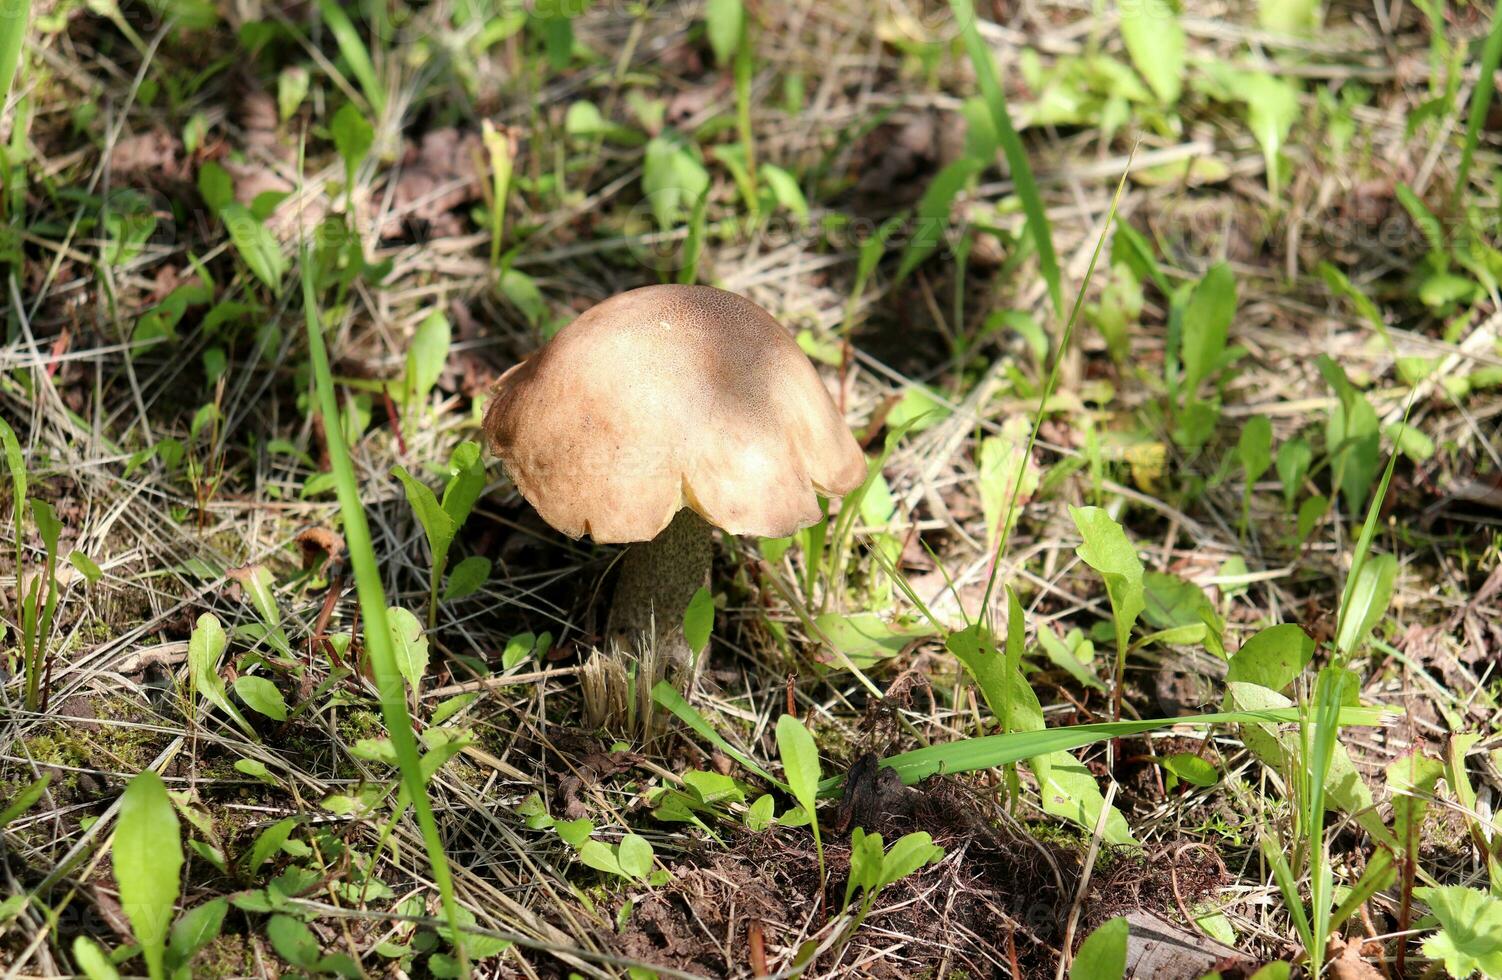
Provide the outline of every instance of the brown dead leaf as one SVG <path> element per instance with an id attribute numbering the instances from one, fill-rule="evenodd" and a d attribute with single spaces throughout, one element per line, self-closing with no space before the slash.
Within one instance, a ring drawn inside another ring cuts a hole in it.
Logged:
<path id="1" fill-rule="evenodd" d="M 420 144 L 407 144 L 392 196 L 392 209 L 380 233 L 387 238 L 401 238 L 404 225 L 413 221 L 424 222 L 428 228 L 428 237 L 448 237 L 460 234 L 464 226 L 461 218 L 452 211 L 481 197 L 485 149 L 480 137 L 476 132 L 463 132 L 450 126 L 424 133 Z"/>
<path id="2" fill-rule="evenodd" d="M 149 132 L 125 137 L 115 143 L 109 154 L 109 168 L 118 176 L 142 174 L 173 179 L 181 179 L 187 177 L 188 169 L 180 140 L 168 131 L 158 128 Z"/>
<path id="3" fill-rule="evenodd" d="M 1383 974 L 1363 959 L 1360 941 L 1347 941 L 1337 937 L 1332 937 L 1327 948 L 1329 976 L 1334 980 L 1384 980 Z"/>
<path id="4" fill-rule="evenodd" d="M 309 570 L 317 567 L 325 560 L 339 560 L 345 552 L 345 542 L 341 536 L 329 529 L 321 527 L 311 527 L 300 532 L 295 539 L 302 552 L 303 570 Z"/>

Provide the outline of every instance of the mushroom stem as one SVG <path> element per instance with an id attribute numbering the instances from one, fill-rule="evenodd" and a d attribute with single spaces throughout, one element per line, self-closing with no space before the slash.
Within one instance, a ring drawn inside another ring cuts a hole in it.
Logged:
<path id="1" fill-rule="evenodd" d="M 681 675 L 690 666 L 693 656 L 682 629 L 686 607 L 698 589 L 708 585 L 712 551 L 711 526 L 688 507 L 679 510 L 669 525 L 650 541 L 630 546 L 623 557 L 607 623 L 608 639 L 620 649 L 628 651 L 639 649 L 643 638 L 651 641 L 656 653 L 655 661 L 668 673 Z"/>

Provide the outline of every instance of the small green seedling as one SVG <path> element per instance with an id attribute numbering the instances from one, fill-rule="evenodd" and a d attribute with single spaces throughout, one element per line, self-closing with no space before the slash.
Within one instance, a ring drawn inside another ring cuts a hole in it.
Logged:
<path id="1" fill-rule="evenodd" d="M 400 391 L 393 391 L 392 395 L 411 409 L 426 402 L 444 369 L 451 346 L 452 330 L 448 320 L 440 311 L 433 311 L 417 327 L 407 353 L 405 373 Z"/>
<path id="2" fill-rule="evenodd" d="M 183 861 L 179 819 L 160 776 L 147 769 L 132 779 L 122 797 L 112 847 L 112 864 L 121 904 L 130 923 L 152 980 L 160 980 L 167 976 L 165 956 L 169 929 L 180 890 L 180 873 Z"/>
<path id="3" fill-rule="evenodd" d="M 218 618 L 211 613 L 204 613 L 199 618 L 190 635 L 188 650 L 189 680 L 195 692 L 234 720 L 251 738 L 255 738 L 254 729 L 235 705 L 229 700 L 224 683 L 218 672 L 219 664 L 227 645 L 227 638 Z"/>
<path id="4" fill-rule="evenodd" d="M 23 574 L 25 514 L 28 502 L 27 493 L 29 473 L 21 447 L 14 430 L 0 418 L 0 440 L 11 476 L 14 542 L 17 606 L 16 621 L 20 628 L 22 672 L 25 680 L 25 704 L 28 710 L 39 710 L 44 701 L 43 680 L 47 664 L 47 650 L 59 594 L 56 572 L 58 540 L 62 528 L 51 506 L 43 500 L 30 500 L 30 507 L 35 525 L 43 542 L 45 553 L 43 569 L 27 580 Z"/>
<path id="5" fill-rule="evenodd" d="M 818 750 L 813 737 L 796 717 L 785 713 L 779 718 L 776 729 L 776 739 L 788 785 L 792 795 L 807 816 L 814 837 L 818 858 L 821 887 L 825 879 L 825 862 L 816 808 L 821 771 Z"/>
<path id="6" fill-rule="evenodd" d="M 317 939 L 306 924 L 289 915 L 275 914 L 266 923 L 266 934 L 277 954 L 293 966 L 311 975 L 329 975 L 348 978 L 359 978 L 364 976 L 358 965 L 345 953 L 323 954 Z"/>
<path id="7" fill-rule="evenodd" d="M 1135 549 L 1119 524 L 1099 507 L 1071 507 L 1069 511 L 1084 540 L 1075 553 L 1088 565 L 1100 573 L 1105 582 L 1112 608 L 1113 626 L 1117 651 L 1113 717 L 1120 718 L 1126 655 L 1130 647 L 1130 634 L 1139 616 L 1145 608 L 1144 569 Z"/>
<path id="8" fill-rule="evenodd" d="M 941 860 L 945 850 L 934 844 L 928 832 L 911 832 L 897 841 L 885 852 L 880 834 L 866 834 L 862 828 L 856 828 L 851 836 L 850 872 L 841 907 L 842 911 L 848 909 L 857 891 L 862 895 L 861 903 L 852 920 L 846 935 L 855 933 L 868 915 L 880 892 L 889 885 Z"/>
<path id="9" fill-rule="evenodd" d="M 1076 954 L 1070 968 L 1070 980 L 1122 980 L 1126 973 L 1129 931 L 1128 921 L 1122 917 L 1116 917 L 1101 924 L 1083 942 Z"/>
<path id="10" fill-rule="evenodd" d="M 1250 503 L 1254 485 L 1266 472 L 1272 463 L 1271 447 L 1273 435 L 1270 420 L 1265 416 L 1258 415 L 1249 419 L 1242 429 L 1237 448 L 1237 456 L 1243 471 L 1243 490 L 1242 495 L 1240 529 L 1244 536 L 1250 519 Z"/>
<path id="11" fill-rule="evenodd" d="M 478 444 L 466 440 L 457 447 L 450 459 L 449 478 L 444 490 L 441 503 L 432 490 L 412 476 L 404 467 L 398 465 L 394 471 L 403 484 L 409 501 L 425 533 L 431 556 L 429 592 L 428 628 L 435 626 L 441 583 L 447 567 L 449 552 L 459 528 L 468 516 L 485 485 L 485 469 Z"/>
<path id="12" fill-rule="evenodd" d="M 344 163 L 347 201 L 352 197 L 356 175 L 374 143 L 374 129 L 357 107 L 352 103 L 346 103 L 334 114 L 331 124 L 331 132 L 337 153 Z"/>
<path id="13" fill-rule="evenodd" d="M 1234 318 L 1238 302 L 1235 278 L 1226 264 L 1215 265 L 1191 288 L 1175 292 L 1171 298 L 1169 334 L 1178 338 L 1177 354 L 1182 366 L 1182 378 L 1169 378 L 1170 390 L 1177 393 L 1173 408 L 1176 424 L 1173 438 L 1184 448 L 1197 451 L 1208 440 L 1220 415 L 1220 398 L 1216 392 L 1202 398 L 1201 389 L 1207 381 L 1213 381 L 1244 352 L 1241 348 L 1226 348 L 1229 328 Z"/>

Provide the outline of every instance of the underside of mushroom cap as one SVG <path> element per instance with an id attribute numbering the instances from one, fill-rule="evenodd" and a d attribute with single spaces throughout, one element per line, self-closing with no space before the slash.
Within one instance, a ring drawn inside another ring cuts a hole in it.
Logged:
<path id="1" fill-rule="evenodd" d="M 573 538 L 587 534 L 603 544 L 653 539 L 683 506 L 691 507 L 712 524 L 734 534 L 783 537 L 821 518 L 815 493 L 842 496 L 866 478 L 866 461 L 809 360 L 783 328 L 756 304 L 736 294 L 705 286 L 651 286 L 620 294 L 584 312 L 532 358 L 508 371 L 495 386 L 484 424 L 490 444 L 521 493 L 550 525 Z"/>

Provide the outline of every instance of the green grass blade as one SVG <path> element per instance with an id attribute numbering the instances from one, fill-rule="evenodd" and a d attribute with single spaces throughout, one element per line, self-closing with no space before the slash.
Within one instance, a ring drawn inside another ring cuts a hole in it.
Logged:
<path id="1" fill-rule="evenodd" d="M 654 687 L 652 693 L 655 702 L 673 714 L 711 744 L 747 769 L 775 786 L 788 791 L 787 784 L 771 776 L 766 770 L 744 753 L 730 744 L 714 730 L 692 705 L 687 702 L 668 681 L 659 681 Z"/>
<path id="2" fill-rule="evenodd" d="M 450 871 L 429 798 L 406 701 L 406 687 L 396 663 L 388 621 L 386 599 L 355 472 L 344 440 L 328 357 L 323 338 L 315 286 L 309 271 L 312 264 L 305 245 L 301 263 L 307 335 L 319 410 L 324 420 L 327 447 L 343 521 L 347 553 L 355 574 L 357 594 L 365 627 L 365 647 L 373 667 L 382 713 L 407 792 L 410 796 L 425 844 L 433 877 L 439 888 L 446 917 L 456 939 L 460 936 L 458 910 Z M 466 963 L 463 951 L 459 948 L 460 963 Z"/>
<path id="3" fill-rule="evenodd" d="M 1461 157 L 1458 167 L 1453 193 L 1457 201 L 1464 194 L 1473 155 L 1489 110 L 1495 87 L 1491 82 L 1502 60 L 1502 0 L 1498 0 L 1493 12 L 1491 27 L 1483 48 L 1477 85 L 1473 91 Z"/>
<path id="4" fill-rule="evenodd" d="M 1027 461 L 1031 458 L 1049 399 L 1057 385 L 1062 363 L 1084 303 L 1084 298 L 1115 217 L 1136 150 L 1134 145 L 1111 202 L 1101 234 L 1096 243 L 1084 277 L 1081 283 L 1039 400 L 1027 444 L 1001 527 L 981 607 L 983 617 L 988 617 L 996 578 L 1013 526 L 1020 489 L 1026 472 Z"/>
<path id="5" fill-rule="evenodd" d="M 30 0 L 18 0 L 0 12 L 0 102 L 7 96 L 15 76 L 25 35 L 29 22 Z"/>
<path id="6" fill-rule="evenodd" d="M 384 113 L 386 102 L 386 93 L 379 80 L 367 48 L 344 9 L 332 0 L 320 0 L 319 6 L 324 23 L 333 35 L 344 58 L 358 81 L 371 107 L 374 116 L 379 117 Z"/>
<path id="7" fill-rule="evenodd" d="M 1047 284 L 1056 315 L 1064 317 L 1064 302 L 1060 267 L 1053 245 L 1050 225 L 1024 147 L 1007 111 L 1005 96 L 997 78 L 990 52 L 978 30 L 973 0 L 950 0 L 950 6 L 961 33 L 967 53 L 974 67 L 979 88 L 988 108 L 1026 216 L 1029 233 L 1038 251 L 1040 270 Z"/>
<path id="8" fill-rule="evenodd" d="M 1353 552 L 1352 564 L 1344 586 L 1338 611 L 1334 636 L 1339 637 L 1346 621 L 1361 572 L 1369 553 L 1379 519 L 1381 510 L 1399 455 L 1399 450 L 1395 446 L 1390 455 L 1377 491 L 1369 503 L 1366 517 Z M 1417 392 L 1415 388 L 1411 393 L 1403 415 L 1402 426 L 1407 426 Z"/>
<path id="9" fill-rule="evenodd" d="M 905 783 L 910 785 L 937 773 L 958 773 L 999 767 L 1056 751 L 1068 751 L 1106 740 L 1132 736 L 1179 725 L 1298 723 L 1303 716 L 1297 707 L 1253 711 L 1221 712 L 1171 718 L 1097 723 L 991 735 L 934 745 L 885 758 L 881 764 L 897 771 Z M 1351 726 L 1373 726 L 1381 724 L 1386 711 L 1378 708 L 1343 708 L 1339 716 L 1339 724 Z M 820 783 L 820 793 L 827 796 L 837 790 L 843 777 L 834 777 Z"/>

